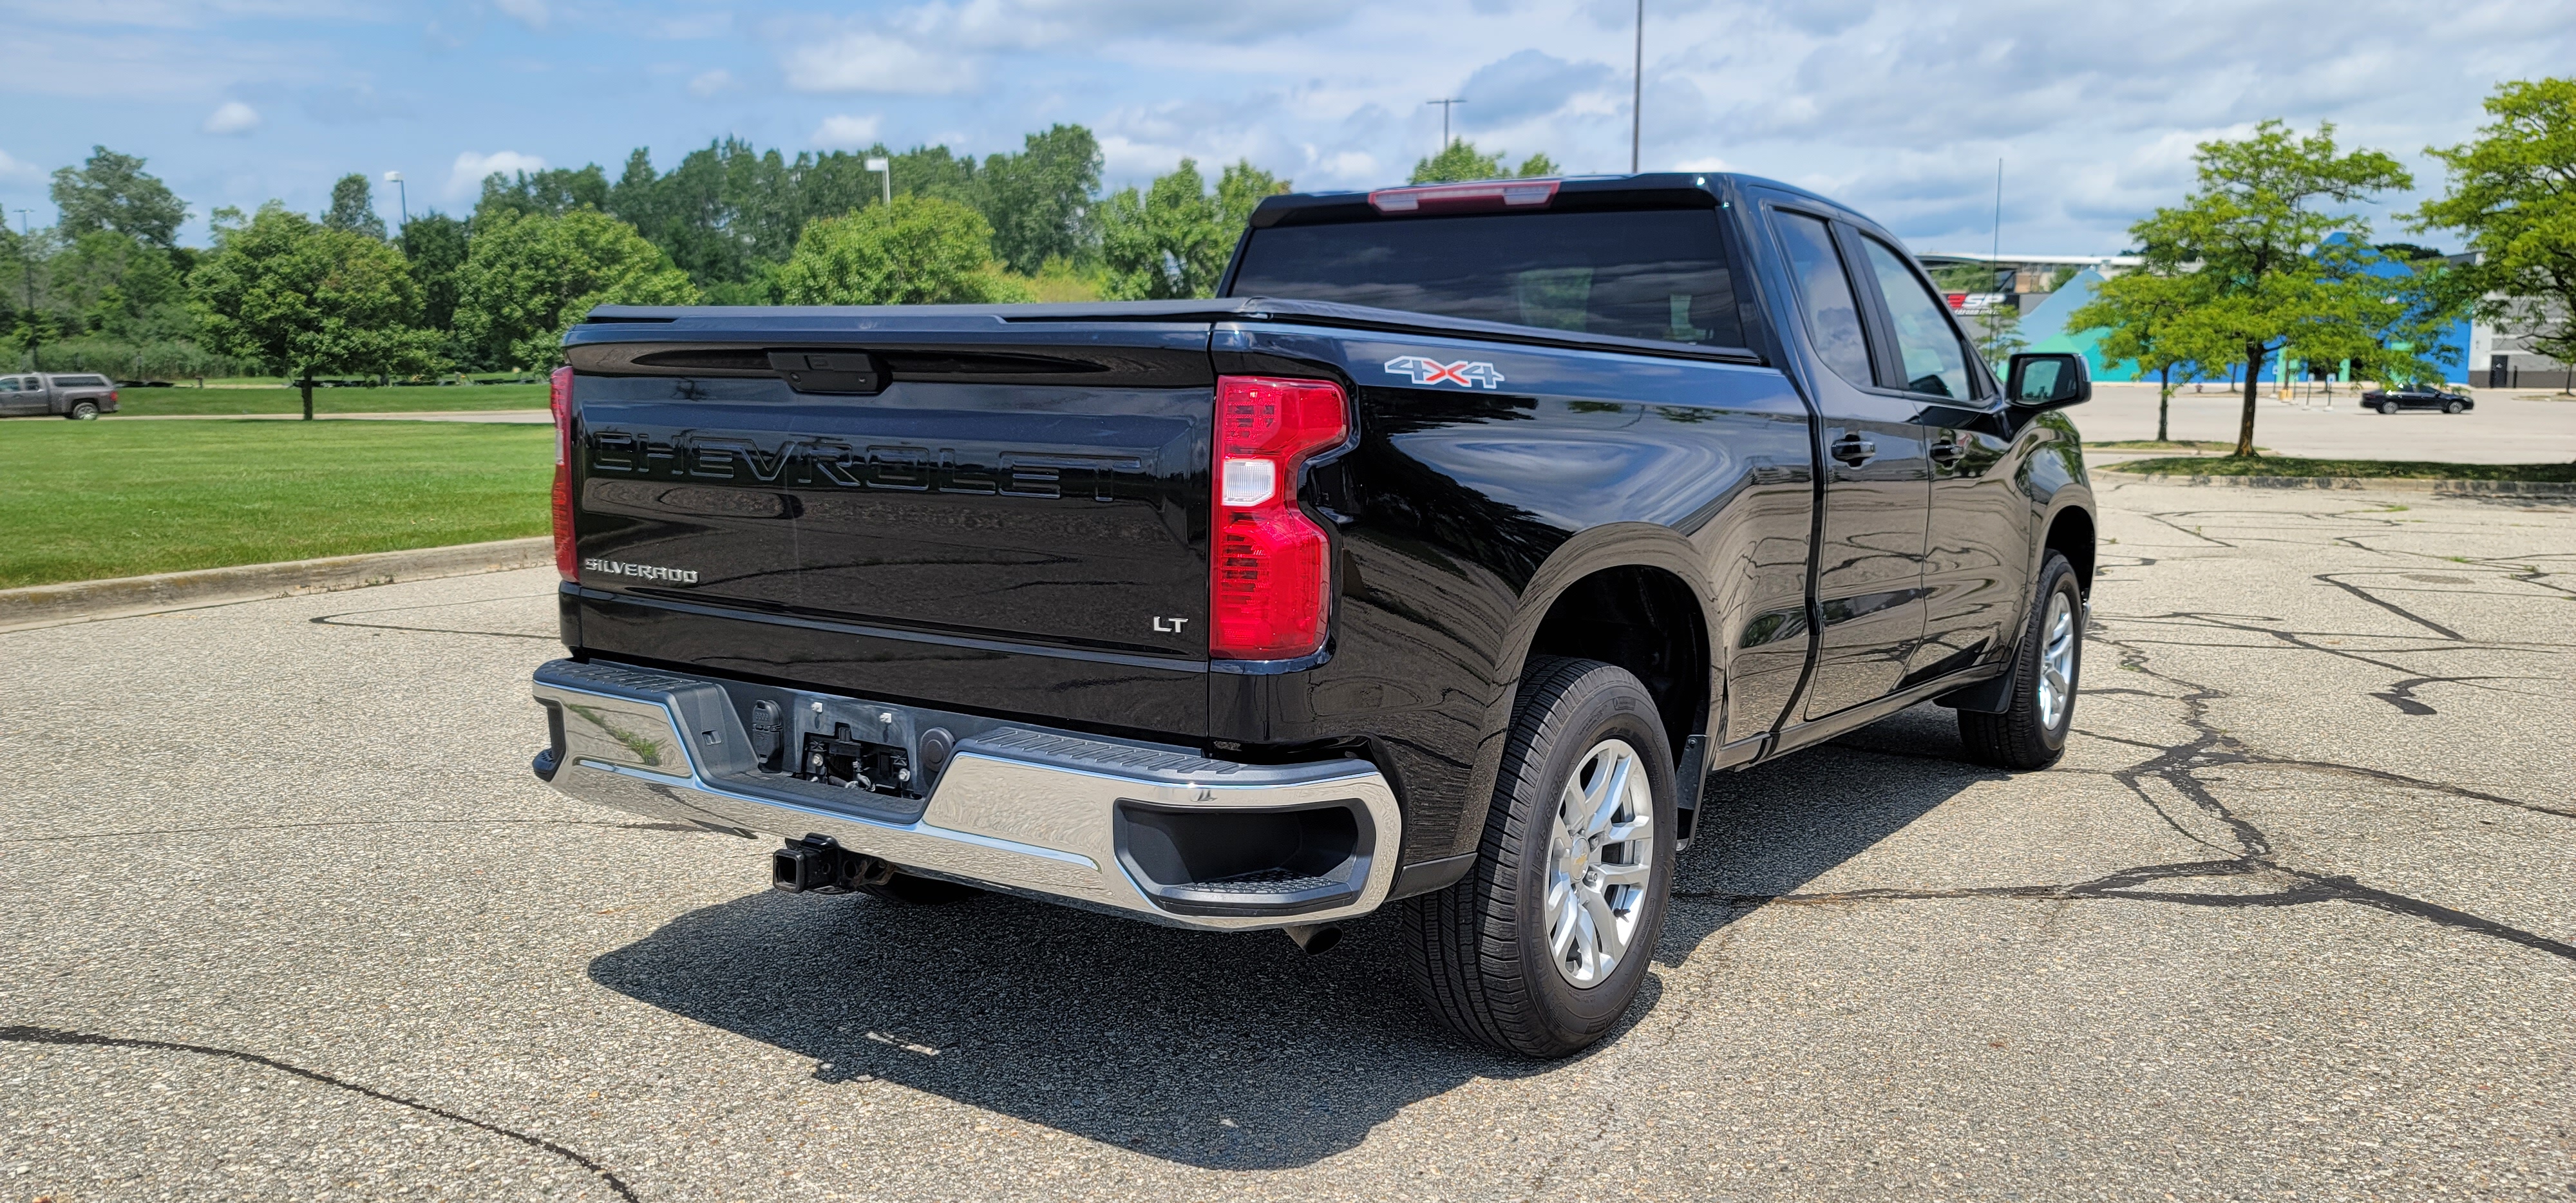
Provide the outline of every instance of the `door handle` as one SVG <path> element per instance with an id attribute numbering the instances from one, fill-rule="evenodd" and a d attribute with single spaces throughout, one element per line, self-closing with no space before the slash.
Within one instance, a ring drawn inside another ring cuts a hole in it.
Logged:
<path id="1" fill-rule="evenodd" d="M 1877 452 L 1875 443 L 1855 433 L 1847 433 L 1830 447 L 1830 454 L 1836 459 L 1848 465 L 1859 466 L 1875 456 Z"/>
<path id="2" fill-rule="evenodd" d="M 1929 449 L 1929 456 L 1934 463 L 1944 469 L 1954 466 L 1964 457 L 1965 451 L 1959 444 L 1945 439 L 1933 443 Z"/>

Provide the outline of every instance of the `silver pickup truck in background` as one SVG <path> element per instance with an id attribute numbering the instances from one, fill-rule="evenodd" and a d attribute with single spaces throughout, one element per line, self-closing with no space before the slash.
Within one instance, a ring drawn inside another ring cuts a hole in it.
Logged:
<path id="1" fill-rule="evenodd" d="M 24 373 L 0 376 L 0 416 L 58 416 L 85 421 L 119 409 L 118 392 L 112 380 L 96 373 Z"/>

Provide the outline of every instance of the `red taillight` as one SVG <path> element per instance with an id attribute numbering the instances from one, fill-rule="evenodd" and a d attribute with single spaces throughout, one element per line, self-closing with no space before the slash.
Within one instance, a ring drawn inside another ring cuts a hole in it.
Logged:
<path id="1" fill-rule="evenodd" d="M 1371 205 L 1381 213 L 1451 212 L 1482 209 L 1546 207 L 1552 203 L 1562 181 L 1551 178 L 1543 179 L 1474 182 L 1379 189 L 1368 194 Z"/>
<path id="2" fill-rule="evenodd" d="M 578 564 L 574 536 L 574 513 L 570 458 L 572 369 L 565 366 L 555 368 L 550 377 L 550 406 L 556 430 L 556 461 L 552 495 L 552 517 L 555 557 L 560 577 L 566 581 L 578 581 Z"/>
<path id="3" fill-rule="evenodd" d="M 1304 656 L 1322 648 L 1330 605 L 1330 547 L 1326 534 L 1296 503 L 1297 474 L 1310 456 L 1342 444 L 1348 431 L 1344 392 L 1329 380 L 1221 376 L 1217 384 L 1212 528 L 1210 656 L 1223 659 L 1283 659 Z"/>

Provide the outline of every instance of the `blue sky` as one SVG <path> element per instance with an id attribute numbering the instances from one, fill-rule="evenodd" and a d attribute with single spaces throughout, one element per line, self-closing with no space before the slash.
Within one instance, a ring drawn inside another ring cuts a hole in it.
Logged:
<path id="1" fill-rule="evenodd" d="M 693 0 L 490 0 L 413 4 L 312 0 L 0 0 L 12 68 L 0 77 L 0 204 L 47 220 L 46 175 L 101 144 L 142 156 L 193 205 L 187 240 L 202 241 L 207 211 L 275 199 L 318 211 L 337 175 L 403 170 L 412 208 L 464 209 L 484 169 L 602 162 L 613 174 L 631 148 L 649 145 L 659 165 L 727 133 L 794 151 L 888 141 L 988 154 L 1051 122 L 1082 122 L 1102 137 L 1112 184 L 1142 181 L 1188 154 L 1208 163 L 1244 157 L 1313 189 L 1395 182 L 1440 139 L 1434 97 L 1459 96 L 1458 130 L 1488 148 L 1546 152 L 1573 172 L 1627 168 L 1633 0 L 1300 0 L 1284 5 L 1185 0 L 948 0 L 873 4 L 718 3 Z M 2576 4 L 2293 0 L 2131 5 L 1923 2 L 1647 0 L 1644 166 L 1752 171 L 1814 187 L 1872 213 L 1922 250 L 1980 250 L 1990 238 L 1996 159 L 2005 160 L 2004 243 L 2025 252 L 2099 253 L 2121 249 L 2127 223 L 2188 187 L 2191 145 L 2269 116 L 2338 122 L 2345 141 L 2396 152 L 2436 186 L 2420 150 L 2467 137 L 2497 80 L 2576 72 Z"/>

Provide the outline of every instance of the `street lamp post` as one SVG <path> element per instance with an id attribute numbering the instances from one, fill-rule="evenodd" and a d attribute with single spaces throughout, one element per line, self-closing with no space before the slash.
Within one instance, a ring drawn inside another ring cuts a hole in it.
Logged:
<path id="1" fill-rule="evenodd" d="M 1632 75 L 1632 138 L 1631 175 L 1639 173 L 1641 157 L 1642 99 L 1642 31 L 1646 0 L 1637 0 L 1635 28 L 1635 54 Z"/>
<path id="2" fill-rule="evenodd" d="M 402 226 L 407 227 L 408 222 L 407 199 L 407 190 L 403 174 L 399 171 L 386 171 L 384 175 L 384 180 L 397 184 Z"/>
<path id="3" fill-rule="evenodd" d="M 872 157 L 864 160 L 864 169 L 881 174 L 883 189 L 882 194 L 884 203 L 891 205 L 891 183 L 890 160 L 882 157 Z"/>

